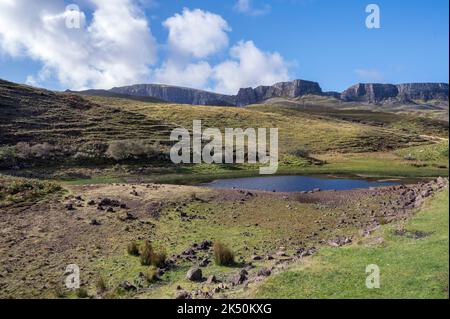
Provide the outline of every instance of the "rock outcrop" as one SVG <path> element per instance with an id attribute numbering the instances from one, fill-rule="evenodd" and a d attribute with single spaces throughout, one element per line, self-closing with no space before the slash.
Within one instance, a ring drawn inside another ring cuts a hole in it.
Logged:
<path id="1" fill-rule="evenodd" d="M 431 100 L 442 100 L 444 101 L 449 99 L 449 85 L 446 83 L 407 83 L 397 85 L 398 91 L 398 97 L 402 99 L 409 100 L 422 100 L 426 101 Z"/>
<path id="2" fill-rule="evenodd" d="M 237 95 L 236 102 L 238 106 L 242 106 L 261 102 L 270 98 L 279 97 L 293 98 L 309 94 L 322 95 L 322 90 L 320 85 L 316 82 L 301 80 L 295 80 L 290 82 L 280 82 L 270 86 L 261 86 L 254 88 L 246 88 L 240 89 Z"/>
<path id="3" fill-rule="evenodd" d="M 447 101 L 449 97 L 449 85 L 445 83 L 408 83 L 395 85 L 391 84 L 365 83 L 367 84 L 359 83 L 342 92 L 340 97 L 343 101 L 350 102 L 358 101 L 359 102 L 378 103 L 391 102 L 411 102 L 414 100 L 420 100 L 424 101 L 435 100 Z"/>
<path id="4" fill-rule="evenodd" d="M 156 100 L 182 104 L 228 106 L 244 106 L 259 103 L 272 98 L 295 98 L 307 95 L 329 96 L 347 102 L 359 102 L 373 104 L 379 104 L 412 103 L 416 100 L 429 101 L 429 100 L 448 101 L 449 93 L 449 86 L 445 83 L 412 83 L 400 84 L 360 83 L 352 86 L 343 92 L 323 92 L 320 86 L 317 82 L 302 80 L 295 80 L 288 82 L 280 82 L 270 86 L 259 86 L 255 88 L 241 88 L 236 95 L 227 95 L 195 89 L 167 85 L 153 84 L 142 84 L 113 88 L 107 91 L 103 90 L 89 90 L 78 93 L 89 95 L 128 97 L 135 99 L 151 98 Z"/>
<path id="5" fill-rule="evenodd" d="M 353 101 L 374 103 L 378 103 L 386 99 L 395 98 L 398 94 L 398 89 L 395 85 L 389 84 L 366 84 L 360 83 L 350 87 L 341 94 L 341 99 L 348 102 Z"/>
<path id="6" fill-rule="evenodd" d="M 129 86 L 112 88 L 110 91 L 118 94 L 143 97 L 152 97 L 169 102 L 184 104 L 203 105 L 232 106 L 236 106 L 236 98 L 235 96 L 219 94 L 195 89 L 174 86 L 154 84 L 139 84 Z"/>

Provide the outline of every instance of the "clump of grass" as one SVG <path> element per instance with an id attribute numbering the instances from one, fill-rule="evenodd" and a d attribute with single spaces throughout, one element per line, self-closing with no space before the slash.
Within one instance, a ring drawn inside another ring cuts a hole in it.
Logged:
<path id="1" fill-rule="evenodd" d="M 78 288 L 76 291 L 76 295 L 78 298 L 82 298 L 82 299 L 90 297 L 89 296 L 88 291 L 84 288 Z"/>
<path id="2" fill-rule="evenodd" d="M 66 293 L 63 288 L 62 286 L 58 286 L 54 288 L 54 294 L 56 298 L 65 298 L 67 297 Z"/>
<path id="3" fill-rule="evenodd" d="M 139 256 L 139 249 L 138 244 L 134 241 L 130 243 L 129 243 L 127 247 L 127 251 L 129 255 L 135 256 Z"/>
<path id="4" fill-rule="evenodd" d="M 163 251 L 157 251 L 159 252 L 154 252 L 152 257 L 151 260 L 151 264 L 156 267 L 162 267 L 165 265 L 166 257 L 166 253 Z"/>
<path id="5" fill-rule="evenodd" d="M 228 266 L 233 265 L 235 262 L 234 258 L 234 254 L 231 249 L 230 249 L 217 240 L 216 242 L 214 242 L 213 250 L 214 254 L 214 260 L 217 265 Z"/>
<path id="6" fill-rule="evenodd" d="M 107 284 L 105 278 L 102 276 L 100 274 L 97 278 L 96 282 L 96 286 L 97 290 L 99 293 L 103 293 L 108 290 Z"/>
<path id="7" fill-rule="evenodd" d="M 142 265 L 151 265 L 151 263 L 153 252 L 153 248 L 149 241 L 145 241 L 144 244 L 140 253 L 140 260 Z"/>
<path id="8" fill-rule="evenodd" d="M 145 241 L 141 250 L 140 255 L 141 264 L 144 265 L 149 266 L 147 265 L 152 265 L 156 267 L 160 267 L 164 266 L 166 258 L 166 253 L 162 251 L 155 251 L 152 246 L 150 242 L 146 241 Z"/>
<path id="9" fill-rule="evenodd" d="M 151 268 L 147 270 L 144 275 L 145 275 L 145 280 L 146 278 L 147 282 L 152 283 L 158 280 L 158 277 L 156 269 Z"/>

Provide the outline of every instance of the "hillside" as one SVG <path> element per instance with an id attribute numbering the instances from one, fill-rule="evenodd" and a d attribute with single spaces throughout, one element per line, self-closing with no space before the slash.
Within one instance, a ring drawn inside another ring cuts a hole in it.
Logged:
<path id="1" fill-rule="evenodd" d="M 263 103 L 270 99 L 279 98 L 293 100 L 309 95 L 333 99 L 345 104 L 355 102 L 375 106 L 386 105 L 394 107 L 401 105 L 413 105 L 428 104 L 448 107 L 449 87 L 447 83 L 410 83 L 398 84 L 360 83 L 352 86 L 342 92 L 323 92 L 318 82 L 302 80 L 295 80 L 287 82 L 281 82 L 268 86 L 259 86 L 255 88 L 241 88 L 236 95 L 227 95 L 190 88 L 159 84 L 139 84 L 121 87 L 115 87 L 109 90 L 90 90 L 78 92 L 81 94 L 99 96 L 112 96 L 116 95 L 129 96 L 140 98 L 150 97 L 174 103 L 198 105 L 243 106 L 258 103 Z"/>
<path id="2" fill-rule="evenodd" d="M 61 166 L 78 167 L 98 166 L 112 167 L 116 164 L 132 164 L 159 167 L 178 172 L 181 168 L 173 167 L 169 159 L 170 131 L 176 127 L 192 128 L 192 120 L 202 119 L 203 127 L 234 128 L 277 127 L 279 132 L 280 161 L 290 169 L 297 169 L 316 162 L 309 155 L 340 153 L 345 154 L 391 151 L 403 148 L 433 143 L 448 135 L 448 122 L 406 115 L 360 110 L 344 110 L 319 106 L 294 107 L 283 105 L 260 104 L 244 108 L 209 106 L 195 106 L 141 101 L 124 97 L 98 96 L 86 96 L 67 92 L 58 93 L 3 81 L 0 84 L 0 169 L 29 169 L 35 167 L 45 167 L 45 171 Z"/>

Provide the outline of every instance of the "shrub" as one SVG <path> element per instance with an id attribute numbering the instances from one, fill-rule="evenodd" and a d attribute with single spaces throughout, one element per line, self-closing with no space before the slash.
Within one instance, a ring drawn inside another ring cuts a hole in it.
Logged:
<path id="1" fill-rule="evenodd" d="M 162 251 L 158 252 L 154 250 L 150 242 L 146 241 L 144 244 L 140 253 L 140 258 L 142 266 L 143 265 L 152 265 L 156 267 L 160 267 L 164 266 L 166 258 L 166 254 Z"/>
<path id="2" fill-rule="evenodd" d="M 32 159 L 36 158 L 45 159 L 51 158 L 55 156 L 58 150 L 57 148 L 53 146 L 46 142 L 33 145 L 25 142 L 18 142 L 15 147 L 18 156 L 24 159 Z"/>
<path id="3" fill-rule="evenodd" d="M 157 281 L 158 279 L 157 271 L 154 269 L 148 269 L 148 271 L 144 274 L 147 281 L 147 282 L 151 283 Z"/>
<path id="4" fill-rule="evenodd" d="M 156 267 L 162 267 L 165 265 L 166 257 L 166 253 L 162 251 L 158 251 L 160 252 L 153 252 L 153 255 L 151 259 L 151 264 Z"/>
<path id="5" fill-rule="evenodd" d="M 132 242 L 128 244 L 127 249 L 128 254 L 132 255 L 133 256 L 139 256 L 139 248 L 137 243 L 136 242 Z"/>
<path id="6" fill-rule="evenodd" d="M 76 290 L 76 296 L 79 298 L 88 298 L 89 296 L 87 290 L 84 288 L 80 288 Z"/>
<path id="7" fill-rule="evenodd" d="M 140 253 L 140 258 L 142 266 L 143 265 L 151 265 L 151 263 L 153 252 L 153 248 L 149 242 L 147 240 L 144 244 L 142 249 Z"/>
<path id="8" fill-rule="evenodd" d="M 110 142 L 107 150 L 106 155 L 112 158 L 117 161 L 129 159 L 133 158 L 136 159 L 142 157 L 149 158 L 158 155 L 158 151 L 156 147 L 148 141 L 142 140 L 119 140 Z"/>
<path id="9" fill-rule="evenodd" d="M 1 146 L 0 149 L 0 168 L 5 168 L 7 169 L 11 167 L 16 166 L 18 162 L 18 158 L 16 152 L 15 147 L 9 146 Z"/>
<path id="10" fill-rule="evenodd" d="M 96 283 L 96 287 L 98 292 L 102 293 L 106 291 L 107 291 L 107 286 L 105 278 L 103 276 L 99 275 L 97 278 Z"/>
<path id="11" fill-rule="evenodd" d="M 216 241 L 218 242 L 214 242 L 213 250 L 214 252 L 214 258 L 216 265 L 220 265 L 227 266 L 233 265 L 235 263 L 234 258 L 234 253 L 220 242 Z"/>
<path id="12" fill-rule="evenodd" d="M 63 288 L 62 286 L 56 286 L 54 290 L 54 294 L 56 298 L 65 298 L 67 297 L 66 293 Z"/>
<path id="13" fill-rule="evenodd" d="M 310 150 L 306 147 L 301 147 L 291 151 L 290 154 L 295 156 L 297 157 L 304 158 L 308 158 L 310 155 Z"/>

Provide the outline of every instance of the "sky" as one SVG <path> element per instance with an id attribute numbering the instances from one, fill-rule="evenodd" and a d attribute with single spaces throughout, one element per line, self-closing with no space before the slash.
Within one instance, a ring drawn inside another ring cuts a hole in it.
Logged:
<path id="1" fill-rule="evenodd" d="M 419 82 L 449 82 L 449 2 L 444 0 L 223 0 L 71 0 L 0 0 L 0 79 L 58 90 L 72 89 L 103 88 L 141 83 L 162 83 L 204 89 L 227 94 L 236 94 L 239 88 L 273 84 L 277 82 L 298 79 L 318 81 L 324 91 L 341 91 L 358 82 L 396 83 Z M 366 19 L 371 13 L 366 12 L 366 7 L 372 3 L 377 4 L 380 11 L 380 28 L 367 28 Z"/>

